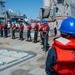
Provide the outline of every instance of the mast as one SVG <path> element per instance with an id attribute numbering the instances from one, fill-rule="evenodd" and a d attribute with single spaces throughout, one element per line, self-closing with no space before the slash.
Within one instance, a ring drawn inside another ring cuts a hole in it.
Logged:
<path id="1" fill-rule="evenodd" d="M 5 0 L 0 0 L 0 14 L 4 14 L 2 13 L 5 12 Z"/>

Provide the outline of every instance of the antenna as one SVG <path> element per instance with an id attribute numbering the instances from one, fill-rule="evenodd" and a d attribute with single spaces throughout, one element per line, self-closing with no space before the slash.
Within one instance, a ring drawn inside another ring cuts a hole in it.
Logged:
<path id="1" fill-rule="evenodd" d="M 4 14 L 2 13 L 5 12 L 5 0 L 0 0 L 0 14 Z"/>

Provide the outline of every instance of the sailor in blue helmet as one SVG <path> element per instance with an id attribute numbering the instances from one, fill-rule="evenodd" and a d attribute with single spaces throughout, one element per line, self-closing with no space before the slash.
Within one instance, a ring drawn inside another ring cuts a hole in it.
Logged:
<path id="1" fill-rule="evenodd" d="M 49 36 L 49 32 L 50 28 L 46 20 L 43 20 L 44 25 L 42 29 L 43 30 L 42 33 L 42 38 L 43 46 L 43 50 L 45 50 L 47 52 L 49 48 L 49 42 L 48 44 Z"/>
<path id="2" fill-rule="evenodd" d="M 6 21 L 4 24 L 4 37 L 7 38 L 8 36 L 8 25 Z"/>
<path id="3" fill-rule="evenodd" d="M 41 45 L 43 45 L 43 40 L 42 36 L 44 24 L 42 19 L 40 22 L 40 24 L 39 29 L 41 42 Z"/>
<path id="4" fill-rule="evenodd" d="M 16 27 L 16 22 L 12 22 L 12 28 L 11 26 L 12 32 L 12 39 L 15 39 L 15 35 Z"/>
<path id="5" fill-rule="evenodd" d="M 32 41 L 31 38 L 31 31 L 32 27 L 30 22 L 26 23 L 28 24 L 26 29 L 27 31 L 27 40 L 26 41 Z M 31 40 L 29 40 L 29 39 L 30 39 Z"/>
<path id="6" fill-rule="evenodd" d="M 60 37 L 54 39 L 54 43 L 53 43 L 51 48 L 48 53 L 48 55 L 46 61 L 46 68 L 45 68 L 47 75 L 75 75 L 75 18 L 70 17 L 68 18 L 67 18 L 64 20 L 63 21 L 59 30 L 60 30 Z"/>
<path id="7" fill-rule="evenodd" d="M 34 28 L 34 41 L 32 42 L 37 43 L 38 39 L 38 32 L 39 28 L 38 21 L 36 19 L 34 22 L 35 24 L 33 30 Z"/>

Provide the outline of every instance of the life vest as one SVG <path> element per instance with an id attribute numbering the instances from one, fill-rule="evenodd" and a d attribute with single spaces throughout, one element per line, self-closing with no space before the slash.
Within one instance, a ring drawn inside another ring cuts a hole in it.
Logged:
<path id="1" fill-rule="evenodd" d="M 7 29 L 8 27 L 7 23 L 4 24 L 4 29 Z"/>
<path id="2" fill-rule="evenodd" d="M 16 25 L 14 25 L 16 24 L 12 25 L 12 30 L 15 30 L 16 29 Z"/>
<path id="3" fill-rule="evenodd" d="M 2 31 L 4 29 L 4 25 L 2 23 L 1 27 Z"/>
<path id="4" fill-rule="evenodd" d="M 70 40 L 60 37 L 62 38 L 59 38 L 55 40 L 54 41 L 55 46 L 54 44 L 54 46 L 56 51 L 57 63 L 54 67 L 54 71 L 55 70 L 57 74 L 55 75 L 75 75 L 75 40 Z M 69 48 L 68 49 L 68 47 L 69 47 Z"/>
<path id="5" fill-rule="evenodd" d="M 41 32 L 43 30 L 44 26 L 44 24 L 40 24 L 39 29 Z"/>
<path id="6" fill-rule="evenodd" d="M 19 30 L 22 31 L 23 31 L 24 27 L 25 26 L 21 24 Z"/>
<path id="7" fill-rule="evenodd" d="M 34 30 L 38 31 L 39 25 L 37 24 L 34 25 Z"/>
<path id="8" fill-rule="evenodd" d="M 43 32 L 46 33 L 50 32 L 49 31 L 49 26 L 47 25 L 46 24 L 43 28 Z"/>
<path id="9" fill-rule="evenodd" d="M 31 30 L 31 28 L 32 28 L 30 24 L 29 26 L 28 24 L 27 29 Z"/>
<path id="10" fill-rule="evenodd" d="M 4 28 L 3 24 L 0 25 L 0 30 L 3 30 Z"/>

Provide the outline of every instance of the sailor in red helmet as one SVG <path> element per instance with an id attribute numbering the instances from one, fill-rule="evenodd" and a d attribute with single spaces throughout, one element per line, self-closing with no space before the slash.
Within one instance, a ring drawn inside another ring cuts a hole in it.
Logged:
<path id="1" fill-rule="evenodd" d="M 29 21 L 26 29 L 27 31 L 27 40 L 26 41 L 31 41 L 31 31 L 32 27 L 30 22 Z M 30 37 L 30 40 L 29 39 Z"/>
<path id="2" fill-rule="evenodd" d="M 45 68 L 47 75 L 75 75 L 75 18 L 69 17 L 64 20 L 63 21 L 59 30 L 60 30 L 60 32 L 61 36 L 57 38 L 54 39 L 54 42 L 51 49 L 49 50 L 48 55 L 46 61 L 46 70 Z"/>
<path id="3" fill-rule="evenodd" d="M 15 39 L 15 36 L 16 24 L 14 21 L 12 24 L 11 30 L 12 28 L 12 39 Z"/>

